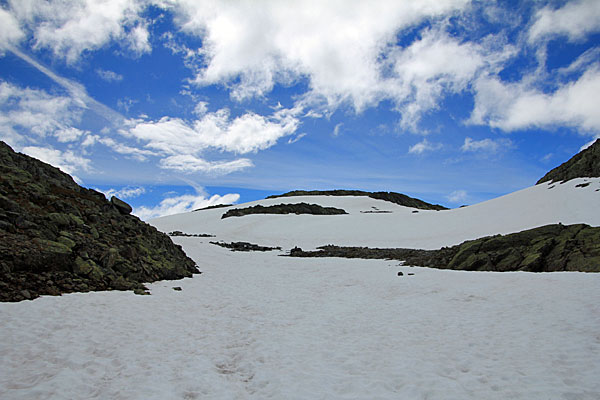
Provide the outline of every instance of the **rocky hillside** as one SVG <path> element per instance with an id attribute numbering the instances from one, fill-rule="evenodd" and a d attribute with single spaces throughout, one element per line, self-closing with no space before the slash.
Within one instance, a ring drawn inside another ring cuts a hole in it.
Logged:
<path id="1" fill-rule="evenodd" d="M 134 290 L 138 293 L 144 293 L 143 282 L 189 277 L 198 272 L 195 263 L 166 235 L 130 214 L 131 206 L 114 197 L 109 202 L 102 193 L 78 186 L 70 176 L 51 166 L 33 158 L 14 152 L 6 143 L 0 142 L 0 301 L 16 301 L 34 298 L 43 294 L 56 295 L 69 292 L 99 290 Z"/>
<path id="2" fill-rule="evenodd" d="M 413 198 L 403 194 L 392 192 L 368 192 L 356 190 L 340 190 L 314 191 L 297 190 L 278 195 L 274 195 L 267 197 L 267 199 L 284 197 L 305 196 L 363 196 L 394 203 L 399 205 L 426 210 L 445 210 L 448 208 L 435 204 L 431 204 L 415 198 Z"/>
<path id="3" fill-rule="evenodd" d="M 395 249 L 384 249 L 356 247 L 323 246 L 317 251 L 304 251 L 298 248 L 291 249 L 290 256 L 297 257 L 335 257 L 377 259 L 393 259 L 405 261 L 406 265 L 412 265 L 444 269 L 488 271 L 526 271 L 535 272 L 568 271 L 600 272 L 600 227 L 592 227 L 583 224 L 569 225 L 554 224 L 507 235 L 498 235 L 465 242 L 457 246 L 445 247 L 439 250 Z"/>
<path id="4" fill-rule="evenodd" d="M 591 146 L 572 157 L 571 159 L 550 171 L 535 184 L 538 184 L 549 181 L 566 181 L 580 177 L 600 177 L 600 139 L 597 139 Z"/>
<path id="5" fill-rule="evenodd" d="M 237 217 L 254 214 L 292 214 L 331 215 L 336 215 L 347 214 L 346 210 L 332 207 L 324 207 L 316 204 L 300 203 L 295 204 L 283 204 L 267 206 L 258 205 L 249 207 L 231 209 L 222 215 L 222 219 L 230 217 Z"/>

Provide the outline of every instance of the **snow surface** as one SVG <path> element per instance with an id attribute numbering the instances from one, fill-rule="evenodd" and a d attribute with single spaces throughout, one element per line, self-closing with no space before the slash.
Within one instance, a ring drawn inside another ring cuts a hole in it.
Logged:
<path id="1" fill-rule="evenodd" d="M 299 259 L 279 256 L 285 252 L 251 253 L 234 252 L 208 243 L 212 239 L 176 237 L 175 241 L 198 263 L 204 273 L 189 279 L 149 284 L 152 296 L 137 296 L 129 292 L 100 292 L 49 297 L 17 303 L 0 303 L 0 399 L 599 399 L 600 390 L 600 274 L 571 273 L 500 273 L 449 271 L 400 266 L 395 262 L 379 260 Z M 426 234 L 419 224 L 429 224 L 442 232 L 454 232 L 461 237 L 514 230 L 555 221 L 599 224 L 597 210 L 600 180 L 591 180 L 588 188 L 575 188 L 572 182 L 550 189 L 544 184 L 486 203 L 457 210 L 412 214 L 412 210 L 368 198 L 319 198 L 318 203 L 348 209 L 350 216 L 251 216 L 219 220 L 224 209 L 203 211 L 160 219 L 154 222 L 164 230 L 178 229 L 189 233 L 216 233 L 221 240 L 243 239 L 260 244 L 308 243 L 325 244 L 336 230 L 343 243 L 397 243 L 385 233 L 397 234 L 408 242 L 411 229 Z M 430 242 L 424 235 L 411 243 L 435 248 L 444 239 L 440 233 L 431 232 Z M 374 206 L 393 214 L 360 214 Z M 395 218 L 392 228 L 385 218 Z M 485 226 L 495 221 L 501 226 Z"/>
<path id="2" fill-rule="evenodd" d="M 495 199 L 467 207 L 442 211 L 426 211 L 400 206 L 390 202 L 363 197 L 310 196 L 268 199 L 234 206 L 238 208 L 256 205 L 289 204 L 303 202 L 345 209 L 350 215 L 317 216 L 313 215 L 251 215 L 221 219 L 226 209 L 203 210 L 155 219 L 151 223 L 163 231 L 180 230 L 187 233 L 208 233 L 216 235 L 218 240 L 235 241 L 245 241 L 268 246 L 280 246 L 287 250 L 297 245 L 305 250 L 328 244 L 355 246 L 435 249 L 494 234 L 505 234 L 559 222 L 566 224 L 584 223 L 600 227 L 600 178 L 578 178 L 562 184 L 541 184 Z M 364 211 L 375 211 L 375 209 L 392 213 L 364 213 Z M 583 183 L 590 183 L 585 187 L 575 187 Z"/>

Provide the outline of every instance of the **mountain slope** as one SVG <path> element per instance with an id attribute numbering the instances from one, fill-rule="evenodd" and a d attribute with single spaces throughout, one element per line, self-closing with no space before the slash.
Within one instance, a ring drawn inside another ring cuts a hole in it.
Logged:
<path id="1" fill-rule="evenodd" d="M 315 203 L 325 207 L 336 207 L 347 211 L 348 215 L 326 216 L 304 215 L 249 215 L 237 218 L 220 219 L 225 211 L 217 209 L 194 212 L 159 218 L 149 222 L 165 232 L 180 230 L 187 233 L 207 233 L 216 235 L 218 240 L 228 241 L 244 241 L 272 247 L 280 246 L 288 250 L 295 246 L 311 249 L 327 244 L 391 248 L 436 249 L 491 235 L 513 233 L 550 224 L 586 224 L 600 227 L 600 215 L 597 211 L 600 200 L 600 178 L 578 178 L 561 185 L 544 183 L 495 199 L 467 207 L 442 211 L 420 210 L 362 196 L 314 196 L 267 199 L 244 204 L 238 207 L 259 205 L 267 206 L 283 203 L 291 204 L 305 202 Z"/>
<path id="2" fill-rule="evenodd" d="M 169 237 L 130 214 L 131 207 L 113 196 L 110 202 L 101 193 L 78 186 L 70 176 L 49 165 L 25 155 L 16 153 L 6 143 L 0 142 L 0 301 L 11 301 L 34 298 L 42 294 L 56 294 L 78 291 L 118 289 L 135 289 L 139 292 L 143 291 L 142 282 L 188 277 L 197 272 L 195 264 Z"/>
<path id="3" fill-rule="evenodd" d="M 586 177 L 600 177 L 600 139 L 597 139 L 593 144 L 586 149 L 580 152 L 564 163 L 550 171 L 535 184 L 538 184 L 549 181 L 555 182 L 562 181 L 568 181 L 575 178 Z"/>

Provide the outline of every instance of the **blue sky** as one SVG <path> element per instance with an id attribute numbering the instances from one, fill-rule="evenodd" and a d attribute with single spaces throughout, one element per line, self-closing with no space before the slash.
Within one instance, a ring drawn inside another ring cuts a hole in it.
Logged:
<path id="1" fill-rule="evenodd" d="M 0 0 L 0 138 L 17 150 L 44 160 L 75 176 L 79 183 L 124 198 L 143 219 L 220 203 L 243 202 L 294 189 L 351 189 L 395 191 L 451 207 L 479 202 L 532 185 L 548 170 L 561 164 L 600 135 L 600 2 L 596 0 L 562 1 L 374 0 L 224 1 L 162 0 Z"/>

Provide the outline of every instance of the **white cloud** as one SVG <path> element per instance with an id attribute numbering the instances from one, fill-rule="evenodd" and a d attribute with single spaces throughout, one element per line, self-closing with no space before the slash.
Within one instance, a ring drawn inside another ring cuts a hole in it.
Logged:
<path id="1" fill-rule="evenodd" d="M 449 202 L 454 203 L 461 203 L 467 200 L 468 196 L 467 192 L 464 190 L 456 190 L 451 193 L 447 196 L 446 197 Z"/>
<path id="2" fill-rule="evenodd" d="M 512 141 L 508 139 L 499 139 L 495 140 L 487 138 L 480 140 L 475 140 L 469 137 L 466 137 L 463 145 L 460 149 L 464 152 L 481 152 L 496 153 L 508 147 L 512 146 Z"/>
<path id="3" fill-rule="evenodd" d="M 72 150 L 63 151 L 65 152 L 56 149 L 44 147 L 29 146 L 27 147 L 23 147 L 20 151 L 32 157 L 36 158 L 62 170 L 64 172 L 70 175 L 79 183 L 82 181 L 74 174 L 78 171 L 86 171 L 90 169 L 91 160 L 87 159 L 76 154 Z"/>
<path id="4" fill-rule="evenodd" d="M 240 197 L 239 194 L 214 195 L 208 198 L 202 192 L 195 195 L 184 195 L 167 198 L 161 201 L 159 205 L 154 207 L 147 207 L 143 206 L 134 209 L 134 214 L 143 220 L 147 220 L 163 216 L 193 211 L 193 210 L 210 206 L 221 204 L 232 204 L 238 202 Z"/>
<path id="5" fill-rule="evenodd" d="M 18 44 L 25 36 L 21 29 L 17 20 L 13 15 L 0 6 L 0 57 L 5 49 L 9 49 Z"/>
<path id="6" fill-rule="evenodd" d="M 194 114 L 199 117 L 201 117 L 207 113 L 208 109 L 208 103 L 203 101 L 199 101 L 196 105 L 194 109 Z"/>
<path id="7" fill-rule="evenodd" d="M 45 75 L 56 83 L 64 88 L 69 94 L 74 104 L 81 108 L 90 109 L 100 116 L 107 120 L 110 124 L 118 125 L 124 120 L 123 116 L 105 105 L 97 101 L 87 94 L 85 87 L 78 83 L 58 75 L 26 54 L 16 48 L 11 48 L 10 51 L 15 55 Z"/>
<path id="8" fill-rule="evenodd" d="M 117 141 L 112 138 L 108 137 L 94 137 L 90 144 L 95 144 L 93 143 L 98 142 L 107 146 L 117 153 L 129 156 L 139 161 L 145 161 L 149 157 L 156 156 L 160 155 L 156 152 L 145 149 L 142 149 L 125 144 Z M 85 141 L 82 145 L 86 145 Z"/>
<path id="9" fill-rule="evenodd" d="M 202 172 L 220 175 L 221 174 L 227 174 L 253 166 L 251 160 L 245 158 L 221 162 L 207 161 L 190 154 L 183 154 L 166 157 L 160 161 L 160 168 L 175 170 L 183 172 Z"/>
<path id="10" fill-rule="evenodd" d="M 492 41 L 488 41 L 483 44 L 469 43 L 462 43 L 441 30 L 429 30 L 424 32 L 421 39 L 414 42 L 405 49 L 395 48 L 389 56 L 393 73 L 386 84 L 384 96 L 394 99 L 402 116 L 402 127 L 415 129 L 417 124 L 423 113 L 437 108 L 441 98 L 448 93 L 459 93 L 467 89 L 469 85 L 478 75 L 482 70 L 491 71 L 495 69 L 514 52 L 513 48 L 500 45 Z"/>
<path id="11" fill-rule="evenodd" d="M 422 154 L 427 151 L 433 151 L 438 150 L 442 148 L 442 145 L 438 143 L 430 143 L 427 139 L 423 139 L 422 141 L 414 145 L 409 147 L 409 149 L 408 153 L 413 154 Z"/>
<path id="12" fill-rule="evenodd" d="M 124 199 L 133 198 L 138 197 L 146 192 L 145 188 L 141 187 L 132 187 L 128 186 L 118 190 L 112 188 L 104 191 L 97 189 L 95 190 L 102 192 L 109 200 L 112 196 L 116 196 L 117 198 Z"/>
<path id="13" fill-rule="evenodd" d="M 343 123 L 338 123 L 334 128 L 333 133 L 332 131 L 332 136 L 337 137 L 340 135 L 341 128 L 343 127 Z"/>
<path id="14" fill-rule="evenodd" d="M 144 143 L 144 147 L 171 155 L 194 154 L 210 148 L 241 154 L 256 152 L 273 146 L 279 138 L 293 134 L 296 130 L 300 123 L 296 115 L 300 110 L 288 109 L 279 110 L 267 117 L 250 112 L 231 119 L 229 109 L 222 109 L 215 112 L 203 114 L 199 119 L 189 122 L 178 118 L 164 117 L 157 121 L 149 121 L 135 120 L 130 122 L 132 126 L 120 131 L 123 135 L 134 138 Z"/>
<path id="15" fill-rule="evenodd" d="M 123 76 L 119 74 L 109 70 L 104 70 L 99 68 L 95 70 L 96 74 L 102 79 L 108 82 L 118 82 L 122 80 Z"/>
<path id="16" fill-rule="evenodd" d="M 552 128 L 558 126 L 566 126 L 579 129 L 583 133 L 595 133 L 600 132 L 600 116 L 597 105 L 597 95 L 600 91 L 600 67 L 596 66 L 588 69 L 577 81 L 564 84 L 552 93 L 546 93 L 529 86 L 526 82 L 510 83 L 505 83 L 496 78 L 487 77 L 479 79 L 475 85 L 475 106 L 468 122 L 476 124 L 486 124 L 507 131 L 532 128 Z"/>
<path id="17" fill-rule="evenodd" d="M 83 110 L 68 97 L 51 95 L 42 90 L 20 87 L 0 80 L 0 136 L 15 145 L 50 136 L 54 136 L 61 142 L 73 141 L 85 133 L 70 126 L 79 121 Z"/>
<path id="18" fill-rule="evenodd" d="M 570 41 L 577 41 L 592 33 L 600 31 L 600 1 L 596 0 L 580 0 L 568 2 L 562 7 L 557 9 L 547 6 L 537 12 L 535 16 L 535 21 L 529 30 L 528 35 L 528 41 L 533 42 L 545 38 L 560 35 L 566 35 Z"/>
<path id="19" fill-rule="evenodd" d="M 126 113 L 129 113 L 130 109 L 136 104 L 140 101 L 134 100 L 130 98 L 127 97 L 122 99 L 117 100 L 117 108 L 125 110 Z"/>
<path id="20" fill-rule="evenodd" d="M 34 48 L 46 48 L 51 50 L 57 58 L 63 58 L 70 63 L 76 62 L 84 52 L 98 49 L 106 45 L 113 40 L 119 40 L 136 56 L 151 50 L 148 40 L 148 33 L 146 24 L 140 15 L 146 5 L 146 1 L 128 0 L 105 0 L 100 2 L 96 0 L 67 1 L 59 0 L 9 0 L 10 9 L 22 25 L 26 25 L 32 32 Z"/>
<path id="21" fill-rule="evenodd" d="M 245 1 L 233 3 L 218 1 L 179 1 L 174 7 L 177 24 L 187 33 L 201 37 L 203 41 L 203 64 L 196 65 L 198 72 L 195 82 L 200 85 L 223 84 L 229 86 L 233 98 L 238 99 L 266 95 L 276 83 L 289 84 L 308 77 L 310 90 L 305 100 L 312 103 L 321 102 L 333 108 L 345 103 L 351 104 L 358 112 L 386 98 L 396 99 L 406 93 L 389 92 L 389 86 L 382 70 L 386 68 L 386 56 L 396 39 L 396 35 L 401 29 L 413 26 L 426 19 L 439 18 L 453 14 L 468 4 L 468 0 L 436 0 L 412 1 L 382 0 L 370 2 L 358 1 L 320 1 L 310 0 L 290 2 L 270 1 L 260 3 Z M 462 58 L 461 66 L 469 65 L 471 58 Z M 443 65 L 443 60 L 435 65 Z"/>
<path id="22" fill-rule="evenodd" d="M 84 131 L 74 127 L 69 127 L 62 129 L 55 132 L 55 135 L 58 141 L 64 143 L 77 141 L 79 139 L 84 136 L 86 136 L 91 132 L 87 131 Z"/>
<path id="23" fill-rule="evenodd" d="M 125 36 L 125 40 L 127 44 L 127 48 L 132 51 L 135 55 L 139 57 L 145 53 L 151 53 L 152 48 L 149 42 L 149 33 L 147 29 L 147 24 L 141 23 L 130 30 Z"/>
<path id="24" fill-rule="evenodd" d="M 297 142 L 307 135 L 306 133 L 301 133 L 294 137 L 289 139 L 287 143 L 290 144 L 296 143 Z"/>

